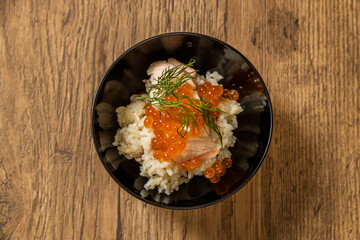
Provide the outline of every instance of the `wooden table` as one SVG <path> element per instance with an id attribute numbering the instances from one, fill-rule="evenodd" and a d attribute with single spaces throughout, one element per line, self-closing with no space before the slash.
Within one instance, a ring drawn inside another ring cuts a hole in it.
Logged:
<path id="1" fill-rule="evenodd" d="M 242 1 L 234 0 L 220 1 L 162 0 L 144 1 L 50 1 L 2 0 L 0 6 L 0 239 L 360 239 L 360 142 L 359 138 L 360 92 L 360 2 L 331 0 L 311 1 L 284 0 L 272 1 Z M 213 36 L 229 43 L 249 58 L 262 75 L 269 89 L 274 110 L 274 131 L 270 150 L 258 173 L 242 190 L 222 203 L 202 209 L 189 211 L 171 211 L 144 204 L 121 189 L 110 177 L 98 159 L 91 137 L 90 124 L 90 109 L 95 90 L 104 72 L 120 54 L 134 44 L 148 37 L 172 31 L 193 31 Z"/>

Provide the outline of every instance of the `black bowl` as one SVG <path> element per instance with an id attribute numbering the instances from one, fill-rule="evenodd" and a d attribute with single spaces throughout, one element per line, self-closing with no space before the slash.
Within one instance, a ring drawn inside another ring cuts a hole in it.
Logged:
<path id="1" fill-rule="evenodd" d="M 94 98 L 91 115 L 92 135 L 99 158 L 110 175 L 122 188 L 135 197 L 147 203 L 157 206 L 172 209 L 193 209 L 208 206 L 219 202 L 229 197 L 238 191 L 249 181 L 259 168 L 267 152 L 270 142 L 272 130 L 272 109 L 268 92 L 263 81 L 254 66 L 238 51 L 224 42 L 208 36 L 192 33 L 168 33 L 147 39 L 135 45 L 121 55 L 111 66 L 103 77 L 99 85 Z M 152 191 L 147 198 L 142 198 L 139 192 L 144 181 L 139 175 L 139 164 L 134 160 L 128 160 L 123 156 L 119 155 L 116 148 L 111 145 L 118 126 L 116 122 L 115 108 L 129 104 L 131 95 L 145 90 L 143 80 L 148 78 L 146 71 L 151 63 L 158 60 L 165 60 L 170 57 L 175 58 L 182 62 L 188 62 L 191 58 L 196 60 L 194 68 L 198 70 L 200 75 L 205 75 L 206 71 L 218 71 L 224 78 L 221 83 L 224 87 L 238 90 L 240 96 L 239 101 L 245 110 L 236 117 L 240 125 L 234 132 L 237 138 L 235 146 L 229 150 L 232 152 L 233 165 L 221 179 L 220 183 L 212 184 L 203 177 L 194 177 L 189 183 L 181 185 L 180 189 L 169 196 Z"/>

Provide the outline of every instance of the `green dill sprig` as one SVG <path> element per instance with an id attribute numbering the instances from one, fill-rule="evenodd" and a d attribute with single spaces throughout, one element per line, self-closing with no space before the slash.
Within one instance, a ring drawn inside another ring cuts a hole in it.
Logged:
<path id="1" fill-rule="evenodd" d="M 191 76 L 192 75 L 184 70 L 188 67 L 192 67 L 196 60 L 192 59 L 186 65 L 182 64 L 172 68 L 164 70 L 161 76 L 157 79 L 157 83 L 150 86 L 149 92 L 146 97 L 138 97 L 139 100 L 144 100 L 148 102 L 145 107 L 150 104 L 158 108 L 161 115 L 162 110 L 171 116 L 168 109 L 176 110 L 180 125 L 176 132 L 181 136 L 184 137 L 188 131 L 190 127 L 194 129 L 198 128 L 197 119 L 201 116 L 203 119 L 204 130 L 209 134 L 211 133 L 204 127 L 207 126 L 215 132 L 218 136 L 222 146 L 222 136 L 219 128 L 216 122 L 216 118 L 209 113 L 212 112 L 224 112 L 218 108 L 213 108 L 210 103 L 206 103 L 199 99 L 194 99 L 178 93 L 177 91 L 181 86 L 183 84 L 189 80 L 195 79 Z M 165 98 L 172 95 L 177 101 L 168 100 Z M 152 95 L 150 98 L 150 92 Z"/>

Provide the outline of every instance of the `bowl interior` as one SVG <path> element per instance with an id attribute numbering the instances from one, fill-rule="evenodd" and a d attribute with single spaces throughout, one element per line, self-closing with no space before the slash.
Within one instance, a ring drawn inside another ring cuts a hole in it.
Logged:
<path id="1" fill-rule="evenodd" d="M 134 196 L 148 203 L 167 208 L 180 209 L 190 209 L 209 205 L 220 201 L 230 196 L 246 184 L 257 170 L 264 158 L 270 141 L 272 128 L 272 111 L 269 96 L 265 86 L 259 74 L 249 61 L 237 51 L 228 45 L 216 39 L 203 35 L 187 33 L 171 33 L 150 38 L 132 47 L 117 59 L 104 76 L 97 90 L 92 109 L 92 126 L 94 142 L 100 159 L 109 173 L 120 186 Z M 167 60 L 170 56 L 186 63 L 191 59 L 195 59 L 194 68 L 198 70 L 200 75 L 205 75 L 207 71 L 218 71 L 224 78 L 221 82 L 225 88 L 237 89 L 240 94 L 239 101 L 245 110 L 236 117 L 240 126 L 233 132 L 237 138 L 235 146 L 231 148 L 233 164 L 218 184 L 212 184 L 203 177 L 194 177 L 189 183 L 181 185 L 179 191 L 173 193 L 170 197 L 163 194 L 157 194 L 155 191 L 146 198 L 141 198 L 139 190 L 136 185 L 143 181 L 139 176 L 139 164 L 134 160 L 128 160 L 123 156 L 119 155 L 116 148 L 111 146 L 111 141 L 100 140 L 105 135 L 113 139 L 116 131 L 119 127 L 116 122 L 115 113 L 105 125 L 101 121 L 96 106 L 101 103 L 108 103 L 115 109 L 120 106 L 124 106 L 130 103 L 130 96 L 145 90 L 145 86 L 143 80 L 149 78 L 145 72 L 151 63 L 158 60 Z"/>

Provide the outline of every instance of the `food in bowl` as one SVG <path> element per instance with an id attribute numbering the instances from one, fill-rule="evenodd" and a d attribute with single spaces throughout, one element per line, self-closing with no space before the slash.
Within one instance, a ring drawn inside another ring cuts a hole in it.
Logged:
<path id="1" fill-rule="evenodd" d="M 236 90 L 223 88 L 219 81 L 224 78 L 217 72 L 207 72 L 205 76 L 200 76 L 193 67 L 194 60 L 190 60 L 188 64 L 184 64 L 173 58 L 152 63 L 146 73 L 151 77 L 143 81 L 146 87 L 146 93 L 131 95 L 131 103 L 126 106 L 121 106 L 116 109 L 118 123 L 120 127 L 117 131 L 113 144 L 127 159 L 135 159 L 140 165 L 140 175 L 148 179 L 140 193 L 141 197 L 148 197 L 149 191 L 156 188 L 159 193 L 164 193 L 168 195 L 178 190 L 180 185 L 186 183 L 195 176 L 203 176 L 213 183 L 217 183 L 226 173 L 226 169 L 232 165 L 230 148 L 235 145 L 236 139 L 232 131 L 238 127 L 236 115 L 243 111 L 242 106 L 236 101 L 240 95 Z"/>

